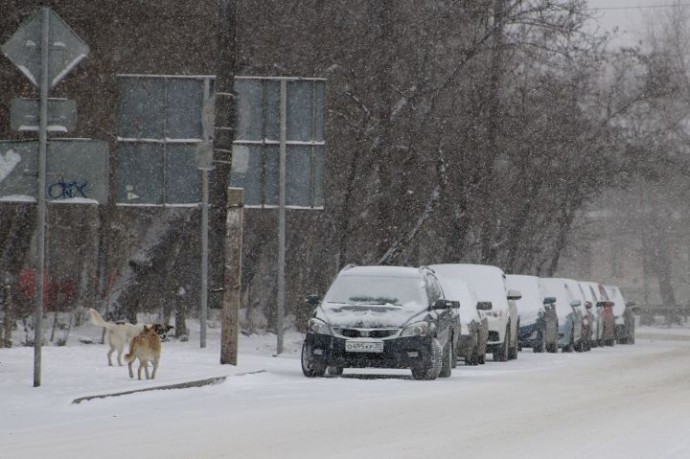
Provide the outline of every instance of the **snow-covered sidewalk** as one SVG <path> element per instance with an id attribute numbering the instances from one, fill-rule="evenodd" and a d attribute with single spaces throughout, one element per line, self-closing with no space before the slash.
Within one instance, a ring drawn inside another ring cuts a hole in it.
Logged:
<path id="1" fill-rule="evenodd" d="M 135 378 L 130 380 L 127 366 L 117 366 L 115 353 L 113 359 L 115 366 L 109 368 L 106 357 L 108 346 L 100 343 L 101 329 L 88 324 L 72 329 L 67 346 L 44 345 L 42 349 L 41 370 L 41 387 L 33 388 L 34 347 L 18 346 L 8 349 L 0 348 L 0 411 L 7 413 L 9 409 L 31 406 L 33 400 L 51 399 L 55 404 L 69 404 L 84 398 L 103 395 L 126 393 L 160 387 L 180 387 L 194 383 L 204 385 L 202 381 L 221 382 L 227 377 L 241 376 L 269 370 L 273 360 L 297 358 L 303 337 L 299 332 L 286 333 L 284 340 L 284 352 L 275 359 L 276 335 L 240 336 L 240 349 L 237 366 L 220 364 L 220 329 L 209 327 L 207 335 L 207 347 L 202 349 L 199 342 L 198 323 L 190 323 L 192 329 L 189 341 L 184 342 L 171 339 L 163 343 L 160 366 L 155 380 L 136 380 L 137 362 L 133 365 Z M 96 344 L 86 344 L 82 341 L 90 341 Z"/>

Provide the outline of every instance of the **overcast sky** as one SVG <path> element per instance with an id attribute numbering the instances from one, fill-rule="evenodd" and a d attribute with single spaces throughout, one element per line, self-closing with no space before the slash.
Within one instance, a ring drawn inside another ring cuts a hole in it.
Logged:
<path id="1" fill-rule="evenodd" d="M 612 45 L 632 46 L 644 38 L 645 25 L 644 18 L 658 14 L 669 6 L 674 4 L 677 0 L 588 0 L 589 7 L 598 18 L 598 25 L 602 30 L 611 31 L 618 25 L 618 38 L 612 42 Z M 690 9 L 690 0 L 680 0 L 680 4 L 685 5 Z"/>

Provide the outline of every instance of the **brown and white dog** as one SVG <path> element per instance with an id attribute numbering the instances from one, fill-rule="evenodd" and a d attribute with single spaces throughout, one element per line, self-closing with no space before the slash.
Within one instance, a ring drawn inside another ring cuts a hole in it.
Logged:
<path id="1" fill-rule="evenodd" d="M 144 326 L 131 324 L 123 322 L 106 322 L 103 318 L 94 308 L 89 309 L 92 324 L 105 328 L 106 331 L 105 336 L 106 341 L 110 348 L 107 355 L 109 366 L 113 366 L 111 355 L 117 350 L 117 356 L 118 364 L 122 367 L 122 356 L 125 346 L 136 336 L 143 330 Z M 167 336 L 167 332 L 174 327 L 162 324 L 153 324 L 148 327 L 153 329 L 163 341 Z"/>
<path id="2" fill-rule="evenodd" d="M 134 377 L 132 366 L 135 359 L 139 359 L 138 378 L 140 381 L 142 369 L 145 369 L 146 379 L 155 379 L 157 369 L 159 364 L 161 349 L 161 340 L 159 336 L 152 327 L 144 326 L 142 331 L 131 340 L 129 352 L 125 355 L 125 359 L 128 363 L 129 374 L 130 378 Z M 152 375 L 149 375 L 148 362 L 152 363 L 153 370 Z"/>

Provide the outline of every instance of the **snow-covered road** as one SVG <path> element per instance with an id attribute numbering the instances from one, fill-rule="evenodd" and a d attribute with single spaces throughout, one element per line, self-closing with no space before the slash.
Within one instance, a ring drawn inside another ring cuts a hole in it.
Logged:
<path id="1" fill-rule="evenodd" d="M 598 349 L 585 354 L 534 354 L 522 351 L 517 361 L 456 368 L 451 378 L 432 381 L 413 381 L 407 371 L 352 371 L 339 378 L 306 379 L 301 374 L 296 348 L 276 359 L 252 344 L 254 352 L 241 356 L 241 366 L 233 371 L 264 369 L 263 373 L 230 376 L 224 384 L 194 389 L 155 391 L 70 405 L 73 396 L 95 391 L 86 381 L 110 379 L 101 391 L 148 386 L 154 383 L 129 381 L 125 369 L 105 367 L 103 346 L 48 348 L 45 388 L 4 387 L 8 381 L 0 382 L 0 457 L 10 459 L 47 457 L 54 458 L 301 458 L 377 457 L 382 458 L 455 457 L 492 458 L 690 458 L 690 341 L 638 340 L 637 345 Z M 195 349 L 193 343 L 170 343 L 164 355 L 157 383 L 178 381 L 187 366 L 190 379 L 218 375 L 217 349 Z M 21 362 L 30 363 L 26 349 L 0 350 L 0 375 Z"/>

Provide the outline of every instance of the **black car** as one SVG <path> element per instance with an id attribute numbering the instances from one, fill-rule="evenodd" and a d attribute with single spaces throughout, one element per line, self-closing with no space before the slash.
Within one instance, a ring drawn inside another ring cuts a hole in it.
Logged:
<path id="1" fill-rule="evenodd" d="M 302 370 L 306 377 L 322 376 L 327 372 L 333 375 L 342 374 L 344 368 L 410 368 L 415 379 L 433 379 L 450 376 L 456 361 L 455 350 L 460 328 L 458 302 L 446 300 L 442 289 L 432 270 L 424 268 L 381 266 L 345 267 L 338 275 L 322 300 L 317 296 L 310 296 L 307 301 L 316 306 L 313 317 L 309 320 L 307 333 L 302 348 Z"/>

